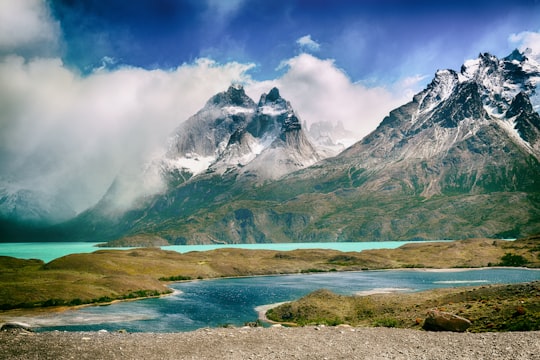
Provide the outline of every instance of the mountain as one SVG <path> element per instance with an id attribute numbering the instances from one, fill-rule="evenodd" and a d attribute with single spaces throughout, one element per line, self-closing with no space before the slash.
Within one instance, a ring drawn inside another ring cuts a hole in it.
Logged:
<path id="1" fill-rule="evenodd" d="M 214 172 L 222 174 L 228 171 L 232 171 L 258 178 L 262 181 L 278 178 L 288 173 L 310 165 L 322 158 L 305 134 L 299 120 L 290 103 L 281 97 L 278 89 L 274 88 L 267 94 L 263 94 L 257 104 L 247 96 L 241 86 L 231 86 L 227 91 L 213 96 L 200 111 L 179 126 L 169 141 L 169 149 L 165 157 L 158 161 L 163 177 L 173 184 L 178 185 L 203 172 Z"/>
<path id="2" fill-rule="evenodd" d="M 172 242 L 181 243 L 397 240 L 480 237 L 515 237 L 540 231 L 540 177 L 539 120 L 536 88 L 540 77 L 540 65 L 518 52 L 500 60 L 491 54 L 481 54 L 478 59 L 467 61 L 459 71 L 439 70 L 429 85 L 408 103 L 392 111 L 371 134 L 333 158 L 326 159 L 255 188 L 244 185 L 232 178 L 221 177 L 219 191 L 211 187 L 219 180 L 207 178 L 204 183 L 195 182 L 190 192 L 176 190 L 157 201 L 148 210 L 160 210 L 144 217 L 143 226 L 132 229 L 136 232 L 157 233 Z M 196 207 L 190 207 L 197 190 L 211 195 Z M 181 199 L 187 207 L 164 220 L 163 214 L 178 208 L 176 201 Z M 165 199 L 175 199 L 175 203 L 165 204 Z"/>
<path id="3" fill-rule="evenodd" d="M 76 215 L 75 211 L 60 197 L 51 196 L 43 192 L 22 188 L 7 182 L 2 182 L 0 186 L 0 239 L 4 240 L 31 241 L 41 241 L 44 239 L 43 232 L 52 225 L 65 221 L 72 218 Z"/>
<path id="4" fill-rule="evenodd" d="M 347 162 L 378 174 L 375 181 L 370 181 L 370 189 L 377 191 L 392 184 L 399 186 L 394 179 L 416 193 L 427 198 L 436 195 L 458 193 L 477 194 L 496 191 L 538 191 L 539 184 L 535 176 L 538 171 L 540 130 L 539 114 L 533 110 L 529 96 L 535 93 L 536 83 L 540 78 L 540 66 L 523 57 L 520 62 L 511 58 L 500 60 L 490 54 L 482 54 L 477 60 L 467 62 L 462 68 L 460 73 L 450 70 L 438 71 L 435 77 L 425 90 L 416 95 L 411 102 L 391 112 L 374 132 L 341 154 Z"/>
<path id="5" fill-rule="evenodd" d="M 318 150 L 305 133 L 299 118 L 289 102 L 282 98 L 277 88 L 271 89 L 268 94 L 262 94 L 258 103 L 249 98 L 241 86 L 231 86 L 227 91 L 213 95 L 200 111 L 179 125 L 167 142 L 168 148 L 164 155 L 155 159 L 139 174 L 120 174 L 98 204 L 62 226 L 61 232 L 79 240 L 109 240 L 127 232 L 137 231 L 139 225 L 146 227 L 147 222 L 168 222 L 170 218 L 187 217 L 194 211 L 209 207 L 217 200 L 231 198 L 232 194 L 273 181 L 299 169 L 312 165 L 330 154 L 328 149 Z M 157 184 L 156 177 L 160 179 L 161 185 Z"/>
<path id="6" fill-rule="evenodd" d="M 511 237 L 538 231 L 540 210 L 538 194 L 540 190 L 539 116 L 530 100 L 536 96 L 537 83 L 540 79 L 540 65 L 517 52 L 502 60 L 488 54 L 481 54 L 478 59 L 466 62 L 460 72 L 449 70 L 438 71 L 426 89 L 415 95 L 412 101 L 392 111 L 372 133 L 336 157 L 319 163 L 315 166 L 291 175 L 275 186 L 290 190 L 279 207 L 296 210 L 290 215 L 309 219 L 306 226 L 294 228 L 294 236 L 303 240 L 398 239 L 461 238 L 478 236 Z M 300 210 L 311 201 L 322 209 L 308 212 Z"/>
<path id="7" fill-rule="evenodd" d="M 163 179 L 165 185 L 154 195 L 140 196 L 130 209 L 114 212 L 104 210 L 130 188 L 118 180 L 99 204 L 57 229 L 57 233 L 69 234 L 71 239 L 103 241 L 134 235 L 158 236 L 173 244 L 278 242 L 455 239 L 478 237 L 516 237 L 540 232 L 540 121 L 537 85 L 540 80 L 540 65 L 516 50 L 503 60 L 489 54 L 480 54 L 477 59 L 467 61 L 460 70 L 439 70 L 426 88 L 414 96 L 410 102 L 390 112 L 372 133 L 332 158 L 319 145 L 324 137 L 331 138 L 340 128 L 319 124 L 308 135 L 290 104 L 274 88 L 256 103 L 247 96 L 241 87 L 235 86 L 212 97 L 198 113 L 180 125 L 169 140 L 167 153 L 153 162 L 146 171 Z"/>

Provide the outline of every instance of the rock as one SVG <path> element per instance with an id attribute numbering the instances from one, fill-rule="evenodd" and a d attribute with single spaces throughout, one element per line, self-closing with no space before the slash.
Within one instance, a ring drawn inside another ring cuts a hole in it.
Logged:
<path id="1" fill-rule="evenodd" d="M 4 331 L 21 330 L 32 332 L 33 331 L 30 326 L 30 325 L 24 323 L 16 322 L 8 322 L 4 324 L 0 327 L 0 331 Z"/>
<path id="2" fill-rule="evenodd" d="M 462 332 L 466 331 L 472 324 L 468 319 L 449 313 L 436 310 L 429 310 L 426 319 L 424 320 L 423 329 L 430 331 L 441 331 Z"/>

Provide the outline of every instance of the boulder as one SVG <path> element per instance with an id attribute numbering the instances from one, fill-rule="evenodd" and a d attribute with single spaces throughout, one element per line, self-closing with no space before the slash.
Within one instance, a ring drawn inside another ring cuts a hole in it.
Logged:
<path id="1" fill-rule="evenodd" d="M 426 319 L 424 320 L 423 329 L 430 331 L 439 331 L 462 332 L 466 331 L 472 324 L 470 320 L 450 313 L 444 312 L 437 310 L 429 310 Z"/>
<path id="2" fill-rule="evenodd" d="M 6 322 L 8 323 L 4 323 L 0 328 L 0 331 L 5 331 L 22 330 L 31 332 L 33 331 L 30 326 L 30 325 L 18 322 Z"/>

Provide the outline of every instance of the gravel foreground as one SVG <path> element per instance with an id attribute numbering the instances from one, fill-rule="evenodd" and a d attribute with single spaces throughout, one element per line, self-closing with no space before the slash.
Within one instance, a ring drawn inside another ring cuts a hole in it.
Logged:
<path id="1" fill-rule="evenodd" d="M 297 328 L 263 328 L 205 329 L 184 333 L 129 333 L 91 332 L 57 332 L 32 333 L 21 331 L 0 332 L 0 359 L 94 359 L 232 359 L 430 359 L 506 359 L 510 360 L 529 359 L 540 359 L 540 332 L 470 333 L 429 332 L 403 329 L 382 328 L 318 327 Z"/>

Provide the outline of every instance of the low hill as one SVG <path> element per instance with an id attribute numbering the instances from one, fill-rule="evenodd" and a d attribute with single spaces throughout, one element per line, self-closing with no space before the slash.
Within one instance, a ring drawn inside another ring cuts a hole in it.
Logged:
<path id="1" fill-rule="evenodd" d="M 318 290 L 294 302 L 281 305 L 267 312 L 267 317 L 271 320 L 295 325 L 322 324 L 332 325 L 345 324 L 356 326 L 379 326 L 383 327 L 420 328 L 428 310 L 436 309 L 455 314 L 470 320 L 472 324 L 469 330 L 473 332 L 494 331 L 523 331 L 540 330 L 540 305 L 538 301 L 540 294 L 540 281 L 522 284 L 484 286 L 480 288 L 441 289 L 412 293 L 377 294 L 366 296 L 348 296 L 338 295 L 326 290 Z"/>

